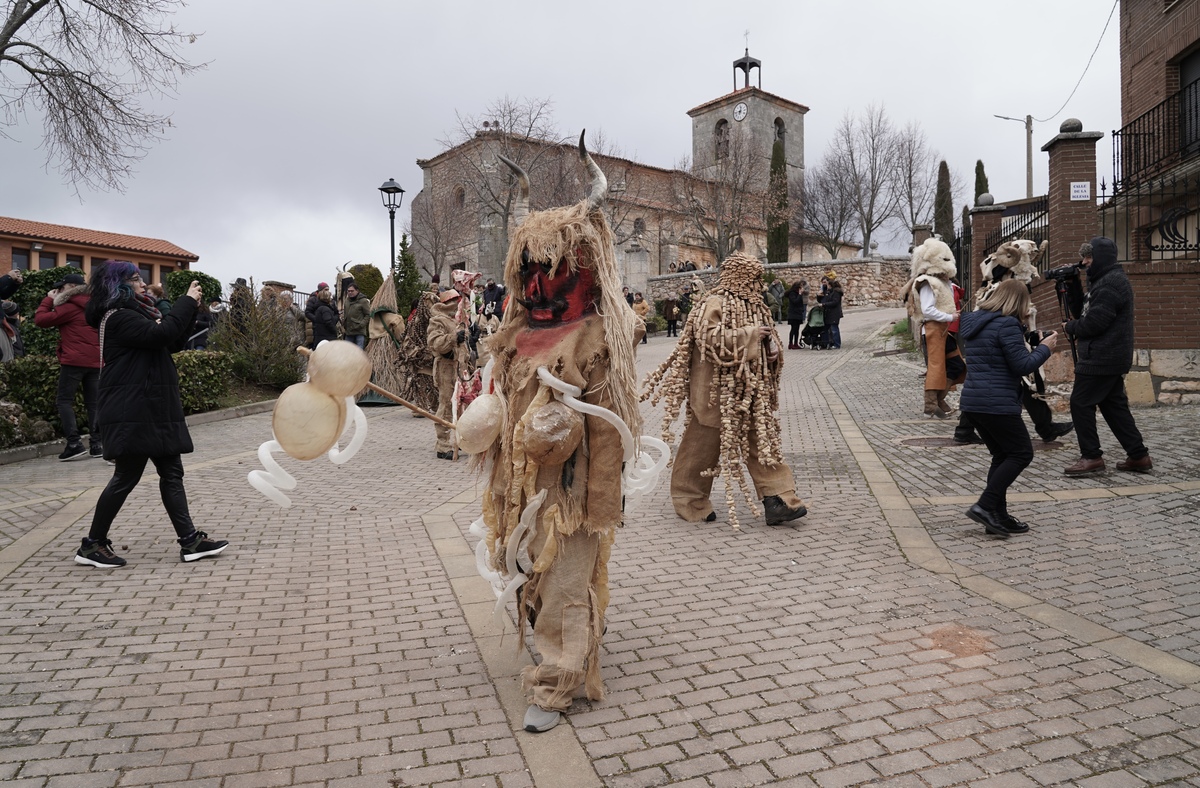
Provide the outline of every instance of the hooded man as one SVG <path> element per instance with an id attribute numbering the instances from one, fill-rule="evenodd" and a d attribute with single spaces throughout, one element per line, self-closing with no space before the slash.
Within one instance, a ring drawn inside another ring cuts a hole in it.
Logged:
<path id="1" fill-rule="evenodd" d="M 1126 459 L 1117 463 L 1116 470 L 1145 473 L 1152 469 L 1153 463 L 1131 413 L 1124 384 L 1124 376 L 1131 369 L 1134 347 L 1134 302 L 1132 285 L 1117 259 L 1116 242 L 1104 237 L 1096 237 L 1080 251 L 1087 276 L 1087 292 L 1080 317 L 1068 321 L 1063 328 L 1079 342 L 1070 407 L 1081 454 L 1079 461 L 1063 469 L 1066 476 L 1089 476 L 1103 472 L 1105 468 L 1096 422 L 1097 407 L 1127 455 Z"/>

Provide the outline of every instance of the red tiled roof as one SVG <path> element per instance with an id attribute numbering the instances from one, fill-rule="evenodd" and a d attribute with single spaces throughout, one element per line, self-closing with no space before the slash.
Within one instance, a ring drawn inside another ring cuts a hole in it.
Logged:
<path id="1" fill-rule="evenodd" d="M 808 113 L 808 107 L 752 86 L 737 89 L 730 93 L 704 103 L 687 111 L 689 116 L 716 105 L 730 101 L 737 97 L 755 94 L 774 102 L 782 104 L 802 113 Z"/>
<path id="2" fill-rule="evenodd" d="M 192 262 L 199 261 L 199 256 L 165 240 L 86 229 L 6 217 L 0 217 L 0 233 L 31 238 L 31 240 L 53 241 L 159 255 Z"/>

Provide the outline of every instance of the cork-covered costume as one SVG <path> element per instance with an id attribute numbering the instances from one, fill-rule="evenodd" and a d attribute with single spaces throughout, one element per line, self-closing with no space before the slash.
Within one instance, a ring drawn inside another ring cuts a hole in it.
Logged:
<path id="1" fill-rule="evenodd" d="M 607 560 L 623 515 L 622 468 L 625 451 L 619 431 L 603 418 L 574 409 L 557 392 L 577 386 L 579 401 L 609 410 L 637 436 L 640 429 L 633 353 L 641 324 L 621 296 L 612 233 L 600 208 L 608 187 L 603 175 L 581 146 L 580 151 L 593 179 L 591 196 L 577 205 L 525 215 L 529 181 L 517 165 L 504 160 L 517 174 L 523 195 L 505 264 L 505 286 L 513 298 L 488 346 L 493 358 L 491 383 L 505 404 L 499 436 L 486 451 L 488 483 L 483 497 L 484 563 L 507 579 L 515 573 L 517 608 L 523 642 L 528 621 L 541 662 L 524 670 L 524 686 L 530 703 L 525 729 L 538 732 L 552 727 L 580 691 L 594 701 L 603 697 L 598 654 L 608 599 Z"/>
<path id="2" fill-rule="evenodd" d="M 673 354 L 647 378 L 642 399 L 667 400 L 662 439 L 671 442 L 670 427 L 686 405 L 685 430 L 675 458 L 671 480 L 671 498 L 678 516 L 691 522 L 715 520 L 710 495 L 714 477 L 724 475 L 730 523 L 738 528 L 733 488 L 739 487 L 752 511 L 758 514 L 755 499 L 764 500 L 768 524 L 775 525 L 802 516 L 808 510 L 796 495 L 793 473 L 782 457 L 780 424 L 777 415 L 782 356 L 772 317 L 761 296 L 762 263 L 751 257 L 737 253 L 722 263 L 720 278 L 714 290 L 693 307 Z M 755 496 L 751 496 L 742 467 L 754 482 Z"/>

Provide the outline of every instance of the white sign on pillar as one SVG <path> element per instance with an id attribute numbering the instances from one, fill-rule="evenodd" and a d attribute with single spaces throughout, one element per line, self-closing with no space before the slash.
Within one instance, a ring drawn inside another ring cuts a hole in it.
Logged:
<path id="1" fill-rule="evenodd" d="M 1091 198 L 1091 185 L 1089 180 L 1082 182 L 1070 182 L 1070 201 L 1089 201 Z"/>

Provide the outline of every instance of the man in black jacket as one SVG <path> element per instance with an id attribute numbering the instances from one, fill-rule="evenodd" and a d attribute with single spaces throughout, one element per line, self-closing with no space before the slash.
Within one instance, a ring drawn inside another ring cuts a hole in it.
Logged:
<path id="1" fill-rule="evenodd" d="M 1131 369 L 1134 346 L 1134 308 L 1132 287 L 1123 269 L 1117 262 L 1117 246 L 1110 238 L 1092 238 L 1090 252 L 1081 249 L 1087 276 L 1087 293 L 1081 316 L 1066 323 L 1064 329 L 1078 341 L 1078 356 L 1075 368 L 1075 382 L 1070 401 L 1072 415 L 1082 458 L 1063 470 L 1067 476 L 1088 476 L 1104 471 L 1105 465 L 1098 435 L 1095 411 L 1097 407 L 1127 455 L 1125 460 L 1117 463 L 1116 470 L 1146 473 L 1153 468 L 1152 461 L 1131 413 L 1122 377 Z"/>

